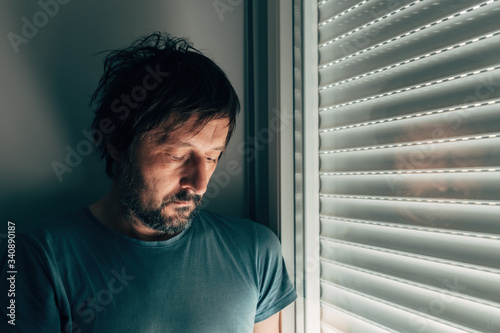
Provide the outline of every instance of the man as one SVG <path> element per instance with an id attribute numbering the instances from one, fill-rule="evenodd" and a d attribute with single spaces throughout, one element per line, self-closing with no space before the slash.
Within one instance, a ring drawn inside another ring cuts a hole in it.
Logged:
<path id="1" fill-rule="evenodd" d="M 106 162 L 106 171 L 113 181 L 112 189 L 107 196 L 88 207 L 52 218 L 49 227 L 16 236 L 15 326 L 5 291 L 9 286 L 2 287 L 2 307 L 8 316 L 2 320 L 3 332 L 188 332 L 279 332 L 279 312 L 295 300 L 296 295 L 287 275 L 277 238 L 269 229 L 251 221 L 197 210 L 210 179 L 234 129 L 239 103 L 235 92 L 224 73 L 214 63 L 184 41 L 156 33 L 138 41 L 128 48 L 112 52 L 105 60 L 105 70 L 93 98 L 97 105 L 93 127 L 96 144 Z M 9 283 L 6 265 L 8 258 L 4 258 L 2 283 Z"/>

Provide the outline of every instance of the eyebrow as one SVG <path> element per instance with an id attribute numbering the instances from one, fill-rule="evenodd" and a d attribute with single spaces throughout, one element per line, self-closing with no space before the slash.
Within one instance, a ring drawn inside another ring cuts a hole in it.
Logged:
<path id="1" fill-rule="evenodd" d="M 173 144 L 171 145 L 181 148 L 189 147 L 188 148 L 194 147 L 193 145 L 187 142 L 178 142 L 180 143 Z M 225 147 L 223 146 L 219 146 L 212 148 L 209 150 L 221 151 L 221 152 L 225 150 Z"/>
<path id="2" fill-rule="evenodd" d="M 169 137 L 167 133 L 161 133 L 154 135 L 155 137 L 154 141 L 155 141 L 156 144 L 163 144 L 167 141 Z"/>
<path id="3" fill-rule="evenodd" d="M 174 146 L 178 148 L 190 148 L 194 147 L 193 145 L 187 142 L 176 142 L 178 143 L 173 143 L 168 145 Z M 169 138 L 167 134 L 162 134 L 164 135 L 161 135 L 155 140 L 157 144 L 161 145 L 162 144 L 168 144 L 167 142 Z M 225 146 L 218 146 L 210 149 L 211 150 L 218 151 L 222 152 L 225 151 Z"/>

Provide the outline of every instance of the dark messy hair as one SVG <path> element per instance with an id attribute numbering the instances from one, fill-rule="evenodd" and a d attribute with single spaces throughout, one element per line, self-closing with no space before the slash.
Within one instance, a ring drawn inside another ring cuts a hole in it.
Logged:
<path id="1" fill-rule="evenodd" d="M 226 146 L 233 132 L 240 107 L 237 95 L 225 74 L 215 63 L 195 49 L 187 40 L 156 32 L 138 40 L 126 48 L 110 52 L 104 60 L 104 72 L 90 102 L 96 104 L 95 116 L 92 126 L 95 144 L 106 163 L 106 173 L 111 179 L 115 178 L 114 165 L 115 161 L 111 155 L 106 144 L 110 144 L 119 151 L 129 154 L 135 142 L 141 139 L 147 132 L 157 128 L 168 119 L 170 125 L 166 130 L 171 130 L 181 127 L 191 116 L 197 116 L 197 121 L 193 129 L 200 128 L 211 120 L 225 118 L 229 120 Z"/>

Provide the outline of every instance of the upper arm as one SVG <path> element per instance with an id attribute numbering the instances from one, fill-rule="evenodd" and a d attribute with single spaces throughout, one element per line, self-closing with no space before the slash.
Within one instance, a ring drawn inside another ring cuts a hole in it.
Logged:
<path id="1" fill-rule="evenodd" d="M 262 228 L 258 238 L 258 245 L 257 272 L 258 280 L 256 281 L 259 295 L 256 311 L 256 321 L 258 322 L 280 311 L 293 302 L 296 298 L 296 294 L 287 273 L 286 268 L 281 251 L 281 245 L 276 235 L 267 228 Z"/>
<path id="2" fill-rule="evenodd" d="M 14 311 L 16 317 L 7 315 L 11 312 L 5 308 L 1 312 L 5 315 L 0 324 L 0 330 L 5 332 L 10 331 L 15 328 L 17 332 L 61 332 L 61 323 L 59 310 L 57 305 L 56 296 L 53 286 L 53 280 L 50 275 L 50 270 L 47 266 L 46 256 L 44 256 L 42 248 L 23 235 L 17 234 L 16 241 L 15 266 L 17 273 L 13 274 L 7 272 L 7 259 L 6 252 L 0 260 L 2 266 L 0 286 L 2 290 L 2 294 L 0 298 L 3 304 L 13 302 L 18 311 Z M 6 293 L 10 288 L 7 277 L 13 277 L 16 288 L 13 288 L 12 293 Z M 11 324 L 6 324 L 9 319 L 14 319 L 15 327 Z M 6 330 L 2 330 L 4 324 L 7 328 Z"/>
<path id="3" fill-rule="evenodd" d="M 280 318 L 281 312 L 278 312 L 272 316 L 260 322 L 254 324 L 254 333 L 281 333 L 280 324 Z"/>

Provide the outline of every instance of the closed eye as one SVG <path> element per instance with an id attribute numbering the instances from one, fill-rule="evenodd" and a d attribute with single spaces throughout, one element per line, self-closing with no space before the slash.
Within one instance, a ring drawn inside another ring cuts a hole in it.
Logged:
<path id="1" fill-rule="evenodd" d="M 206 157 L 206 160 L 210 163 L 216 163 L 218 159 L 209 157 Z"/>
<path id="2" fill-rule="evenodd" d="M 186 160 L 187 159 L 187 155 L 179 156 L 168 154 L 169 158 L 173 161 L 178 162 L 182 162 Z M 217 163 L 218 159 L 219 158 L 213 158 L 208 156 L 206 157 L 205 157 L 207 162 L 210 163 Z"/>
<path id="3" fill-rule="evenodd" d="M 174 161 L 182 161 L 186 159 L 186 156 L 176 156 L 168 154 L 168 155 L 170 158 L 171 159 Z"/>

